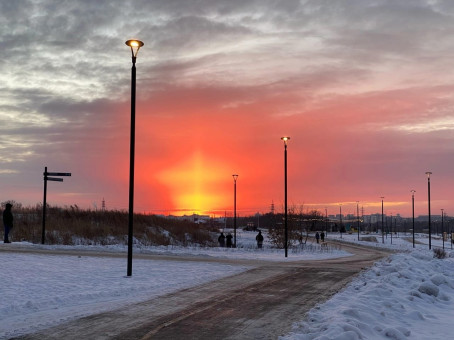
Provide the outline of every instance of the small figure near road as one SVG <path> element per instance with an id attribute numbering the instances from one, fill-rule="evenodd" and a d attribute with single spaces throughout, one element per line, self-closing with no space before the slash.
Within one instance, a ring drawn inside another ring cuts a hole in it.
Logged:
<path id="1" fill-rule="evenodd" d="M 218 238 L 219 246 L 221 247 L 225 247 L 225 237 L 222 231 L 220 235 Z"/>
<path id="2" fill-rule="evenodd" d="M 316 242 L 319 243 L 320 235 L 317 231 L 315 237 L 316 238 Z"/>
<path id="3" fill-rule="evenodd" d="M 257 246 L 260 250 L 262 248 L 263 242 L 264 239 L 262 233 L 261 235 L 261 231 L 260 230 L 257 236 L 256 235 Z"/>
<path id="4" fill-rule="evenodd" d="M 13 227 L 13 216 L 11 211 L 12 205 L 13 204 L 7 203 L 3 212 L 4 235 L 4 243 L 11 243 L 9 240 L 9 233 Z"/>
<path id="5" fill-rule="evenodd" d="M 233 235 L 232 237 L 231 233 L 227 233 L 229 234 L 226 237 L 226 244 L 227 248 L 232 248 L 232 241 Z"/>
<path id="6" fill-rule="evenodd" d="M 321 235 L 321 242 L 324 242 L 325 236 L 325 234 L 322 230 L 320 237 Z"/>

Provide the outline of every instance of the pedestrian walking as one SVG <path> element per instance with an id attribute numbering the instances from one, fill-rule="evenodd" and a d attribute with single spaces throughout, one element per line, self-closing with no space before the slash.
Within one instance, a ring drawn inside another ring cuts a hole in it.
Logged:
<path id="1" fill-rule="evenodd" d="M 11 243 L 9 240 L 9 233 L 13 227 L 13 216 L 11 211 L 12 205 L 13 204 L 7 203 L 3 212 L 4 235 L 4 243 Z"/>
<path id="2" fill-rule="evenodd" d="M 225 247 L 225 236 L 222 231 L 220 235 L 218 238 L 219 246 L 221 247 Z"/>
<path id="3" fill-rule="evenodd" d="M 317 244 L 319 243 L 320 236 L 318 232 L 317 231 L 315 236 Z"/>
<path id="4" fill-rule="evenodd" d="M 231 248 L 232 246 L 232 241 L 233 235 L 232 237 L 231 233 L 228 233 L 227 237 L 226 235 L 226 244 L 227 248 Z"/>
<path id="5" fill-rule="evenodd" d="M 261 231 L 260 230 L 257 236 L 256 235 L 257 246 L 260 250 L 262 248 L 263 242 L 264 239 L 262 233 L 261 235 Z"/>
<path id="6" fill-rule="evenodd" d="M 321 242 L 324 242 L 325 236 L 325 234 L 322 230 L 320 237 L 321 235 Z"/>

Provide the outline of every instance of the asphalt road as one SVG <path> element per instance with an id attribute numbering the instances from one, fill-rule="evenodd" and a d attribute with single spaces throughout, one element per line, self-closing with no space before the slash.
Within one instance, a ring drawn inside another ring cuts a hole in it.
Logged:
<path id="1" fill-rule="evenodd" d="M 117 310 L 78 319 L 16 339 L 186 339 L 275 339 L 290 332 L 293 323 L 303 319 L 305 313 L 317 304 L 326 300 L 345 286 L 362 270 L 371 266 L 374 261 L 390 254 L 386 251 L 356 246 L 342 245 L 343 250 L 351 251 L 355 256 L 328 260 L 288 262 L 243 261 L 220 259 L 209 259 L 213 261 L 253 265 L 254 269 L 232 276 L 156 298 L 142 303 L 127 306 Z M 155 258 L 182 261 L 181 257 L 156 256 Z M 188 258 L 193 261 L 206 261 L 199 258 Z M 154 259 L 153 255 L 146 258 Z"/>

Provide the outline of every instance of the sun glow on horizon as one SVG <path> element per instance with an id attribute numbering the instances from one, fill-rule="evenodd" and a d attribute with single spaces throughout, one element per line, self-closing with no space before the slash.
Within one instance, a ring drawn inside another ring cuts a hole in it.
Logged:
<path id="1" fill-rule="evenodd" d="M 168 187 L 171 194 L 171 199 L 174 205 L 171 210 L 189 212 L 197 214 L 203 214 L 204 212 L 216 210 L 225 205 L 228 199 L 228 195 L 225 191 L 226 178 L 229 179 L 225 165 L 219 163 L 209 158 L 203 156 L 201 152 L 197 152 L 173 167 L 162 172 L 158 176 L 158 180 Z"/>

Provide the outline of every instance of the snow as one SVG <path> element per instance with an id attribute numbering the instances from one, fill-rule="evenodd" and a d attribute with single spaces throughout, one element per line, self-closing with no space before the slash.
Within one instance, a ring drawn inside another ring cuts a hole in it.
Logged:
<path id="1" fill-rule="evenodd" d="M 10 245 L 1 244 L 0 259 L 2 273 L 1 278 L 0 295 L 2 299 L 0 306 L 0 339 L 10 338 L 48 327 L 72 319 L 118 308 L 125 305 L 146 300 L 244 271 L 252 267 L 246 265 L 188 261 L 172 261 L 137 259 L 133 257 L 133 276 L 126 278 L 126 257 L 112 257 L 112 255 L 126 254 L 126 246 L 73 246 L 39 245 L 22 242 L 18 242 Z M 283 250 L 273 249 L 266 241 L 262 250 L 256 249 L 255 240 L 256 232 L 247 232 L 237 230 L 237 248 L 179 247 L 174 246 L 160 247 L 142 247 L 138 245 L 134 250 L 134 254 L 174 255 L 183 257 L 262 260 L 267 261 L 282 261 L 284 254 Z M 340 250 L 322 251 L 320 247 L 309 246 L 289 253 L 288 261 L 346 256 L 352 255 Z M 62 250 L 63 254 L 56 255 L 12 252 L 4 252 L 5 248 L 12 246 L 18 250 Z M 63 255 L 65 251 L 76 251 L 80 255 Z M 93 250 L 106 256 L 90 256 Z"/>
<path id="2" fill-rule="evenodd" d="M 309 239 L 310 244 L 295 251 L 289 251 L 289 259 L 284 259 L 283 250 L 272 249 L 266 241 L 263 249 L 255 249 L 255 232 L 237 231 L 237 249 L 192 247 L 135 247 L 134 254 L 167 254 L 183 257 L 232 259 L 228 262 L 180 261 L 167 261 L 133 258 L 133 277 L 126 277 L 126 257 L 117 257 L 127 250 L 121 246 L 110 247 L 80 246 L 44 246 L 25 243 L 0 244 L 1 277 L 0 340 L 33 332 L 71 319 L 114 309 L 194 286 L 249 269 L 253 264 L 235 260 L 244 259 L 264 261 L 290 261 L 329 258 L 350 255 L 341 250 L 323 251 Z M 379 242 L 359 242 L 356 235 L 343 234 L 342 242 L 361 243 L 403 251 L 376 263 L 371 269 L 364 271 L 343 290 L 324 303 L 315 307 L 306 315 L 301 315 L 301 322 L 297 324 L 292 332 L 281 338 L 286 340 L 301 339 L 443 339 L 452 338 L 450 326 L 454 316 L 454 258 L 435 259 L 432 252 L 427 249 L 427 239 L 421 235 L 416 235 L 419 243 L 415 249 L 403 236 L 394 238 L 391 246 L 389 237 L 381 244 L 381 234 L 377 238 Z M 77 250 L 79 255 L 63 254 L 55 255 L 34 253 L 6 252 L 5 248 L 10 246 L 20 249 L 43 249 Z M 441 247 L 441 239 L 434 236 L 431 245 Z M 329 233 L 327 240 L 340 239 L 340 234 Z M 89 256 L 94 249 L 106 256 Z M 450 253 L 450 243 L 445 242 L 446 251 Z"/>
<path id="3" fill-rule="evenodd" d="M 422 242 L 413 250 L 412 243 L 405 241 L 403 237 L 393 238 L 393 246 L 389 236 L 383 245 L 381 235 L 377 246 L 410 251 L 393 255 L 376 263 L 371 269 L 363 272 L 344 289 L 328 301 L 313 308 L 300 323 L 294 325 L 293 332 L 279 339 L 284 340 L 320 340 L 393 339 L 397 340 L 406 339 L 418 340 L 435 339 L 453 339 L 452 321 L 454 317 L 454 258 L 437 259 L 433 257 L 433 252 L 428 250 L 428 241 L 425 236 L 417 235 L 417 241 Z M 343 241 L 358 243 L 356 235 L 343 235 Z M 432 240 L 432 247 L 442 247 L 442 239 L 435 236 Z M 445 251 L 452 256 L 450 243 L 445 241 Z M 339 234 L 330 237 L 340 238 Z"/>

